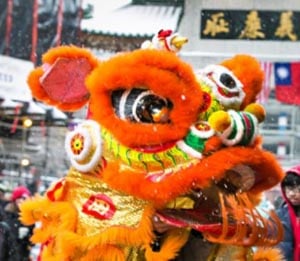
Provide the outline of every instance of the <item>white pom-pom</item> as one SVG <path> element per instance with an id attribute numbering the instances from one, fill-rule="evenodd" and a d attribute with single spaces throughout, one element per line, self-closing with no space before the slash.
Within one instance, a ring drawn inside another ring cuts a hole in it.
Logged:
<path id="1" fill-rule="evenodd" d="M 65 141 L 65 149 L 73 167 L 80 171 L 85 172 L 91 171 L 95 169 L 98 165 L 101 158 L 102 152 L 102 148 L 101 129 L 98 123 L 91 120 L 87 120 L 79 125 L 72 131 L 67 134 Z"/>

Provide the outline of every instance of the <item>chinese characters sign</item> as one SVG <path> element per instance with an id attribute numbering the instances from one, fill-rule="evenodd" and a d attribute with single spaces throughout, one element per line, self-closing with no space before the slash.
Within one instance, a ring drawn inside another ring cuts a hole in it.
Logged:
<path id="1" fill-rule="evenodd" d="M 275 40 L 296 41 L 300 41 L 300 12 L 290 11 L 269 11 L 247 10 L 201 10 L 201 30 L 200 35 L 202 39 L 217 39 L 262 40 Z"/>

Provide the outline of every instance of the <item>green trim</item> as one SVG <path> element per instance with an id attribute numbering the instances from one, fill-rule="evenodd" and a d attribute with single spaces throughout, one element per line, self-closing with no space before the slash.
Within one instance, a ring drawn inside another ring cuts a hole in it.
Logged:
<path id="1" fill-rule="evenodd" d="M 252 115 L 245 113 L 244 114 L 240 114 L 244 128 L 244 134 L 240 143 L 242 145 L 248 145 L 252 139 L 253 136 L 255 131 L 255 125 L 252 118 Z M 250 124 L 248 127 L 250 128 L 250 136 L 246 135 L 247 132 L 248 134 L 245 118 L 247 118 L 249 120 Z"/>
<path id="2" fill-rule="evenodd" d="M 233 123 L 230 135 L 226 138 L 229 140 L 230 140 L 234 139 L 237 135 L 238 131 L 239 131 L 237 127 L 236 120 L 234 118 L 230 119 L 234 122 Z"/>
<path id="3" fill-rule="evenodd" d="M 192 133 L 192 131 L 191 130 L 185 138 L 185 143 L 189 146 L 198 151 L 201 152 L 204 150 L 206 138 L 205 140 L 201 138 L 200 138 Z"/>

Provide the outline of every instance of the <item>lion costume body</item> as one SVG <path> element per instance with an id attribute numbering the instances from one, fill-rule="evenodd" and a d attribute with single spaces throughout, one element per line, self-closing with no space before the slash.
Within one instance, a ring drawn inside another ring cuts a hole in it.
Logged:
<path id="1" fill-rule="evenodd" d="M 173 53 L 161 50 L 140 50 L 119 54 L 106 61 L 99 61 L 85 49 L 72 46 L 62 46 L 48 51 L 43 57 L 43 65 L 33 70 L 28 80 L 33 96 L 37 99 L 66 111 L 75 111 L 89 103 L 89 118 L 67 135 L 65 146 L 71 165 L 68 174 L 49 188 L 44 196 L 36 196 L 24 202 L 21 207 L 21 221 L 26 224 L 40 222 L 41 226 L 35 229 L 32 242 L 42 244 L 41 260 L 148 260 L 173 260 L 186 243 L 191 229 L 201 232 L 206 241 L 220 247 L 211 251 L 207 260 L 219 260 L 230 253 L 230 260 L 280 260 L 280 253 L 271 247 L 283 237 L 279 220 L 272 213 L 267 221 L 255 207 L 259 200 L 259 194 L 277 184 L 283 176 L 283 171 L 272 154 L 261 149 L 261 141 L 257 135 L 246 145 L 235 144 L 230 146 L 223 144 L 215 133 L 202 131 L 196 142 L 205 139 L 201 153 L 196 156 L 188 150 L 182 149 L 182 142 L 190 131 L 210 106 L 210 101 L 191 67 Z M 153 249 L 152 243 L 156 238 L 151 219 L 155 213 L 175 227 L 163 235 L 159 249 Z M 261 79 L 261 72 L 258 68 L 256 74 L 252 72 L 249 77 Z M 253 253 L 252 246 L 262 246 L 263 250 Z M 253 95 L 250 82 L 245 96 Z M 237 76 L 243 84 L 243 74 L 247 75 L 247 69 Z M 247 135 L 247 127 L 242 134 Z"/>

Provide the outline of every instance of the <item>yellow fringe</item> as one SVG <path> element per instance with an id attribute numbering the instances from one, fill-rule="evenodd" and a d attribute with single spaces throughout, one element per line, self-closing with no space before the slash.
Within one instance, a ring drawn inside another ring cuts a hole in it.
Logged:
<path id="1" fill-rule="evenodd" d="M 285 259 L 280 249 L 274 247 L 272 248 L 258 248 L 256 252 L 255 250 L 253 257 L 253 261 L 284 261 Z"/>
<path id="2" fill-rule="evenodd" d="M 189 232 L 188 230 L 179 229 L 175 229 L 169 232 L 168 232 L 162 243 L 161 250 L 158 252 L 153 252 L 149 244 L 145 245 L 146 253 L 145 251 L 146 260 L 149 261 L 166 261 L 171 260 L 175 258 L 179 251 L 187 241 L 188 240 Z"/>
<path id="3" fill-rule="evenodd" d="M 73 233 L 73 231 L 65 231 L 61 237 L 62 238 L 61 242 L 63 248 L 67 248 L 74 244 L 75 247 L 86 248 L 88 249 L 93 248 L 99 245 L 112 244 L 117 244 L 130 245 L 137 246 L 146 243 L 151 242 L 153 236 L 152 233 L 152 223 L 150 217 L 154 214 L 154 209 L 150 206 L 145 209 L 140 223 L 137 228 L 131 228 L 119 226 L 110 227 L 106 230 L 97 235 L 88 237 L 87 236 L 83 236 Z"/>
<path id="4" fill-rule="evenodd" d="M 123 250 L 111 245 L 106 245 L 104 246 L 99 246 L 92 249 L 88 251 L 88 252 L 85 256 L 80 259 L 80 261 L 109 261 L 107 260 L 116 261 L 126 261 Z"/>
<path id="5" fill-rule="evenodd" d="M 43 252 L 44 260 L 63 260 L 73 256 L 75 261 L 77 256 L 86 255 L 87 261 L 90 256 L 94 257 L 94 253 L 101 251 L 105 254 L 108 247 L 111 255 L 116 256 L 116 260 L 122 260 L 119 248 L 113 246 L 118 245 L 137 247 L 144 245 L 150 244 L 153 238 L 152 225 L 151 218 L 155 211 L 151 205 L 145 208 L 140 224 L 137 228 L 131 228 L 120 226 L 111 227 L 95 236 L 85 236 L 76 234 L 77 214 L 76 209 L 68 202 L 54 202 L 43 197 L 37 196 L 24 202 L 21 206 L 21 213 L 20 220 L 25 224 L 30 225 L 40 221 L 41 226 L 34 229 L 34 234 L 31 239 L 33 243 L 40 243 L 45 244 Z"/>
<path id="6" fill-rule="evenodd" d="M 38 196 L 36 196 L 23 202 L 20 207 L 20 220 L 23 224 L 28 225 L 32 225 L 37 222 L 41 222 L 40 226 L 34 229 L 34 233 L 31 239 L 33 243 L 45 243 L 51 238 L 55 238 L 62 230 L 74 231 L 76 226 L 77 218 L 77 213 L 75 208 L 68 202 L 54 202 L 50 201 L 46 198 Z"/>

